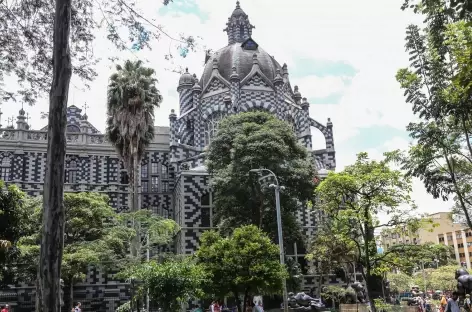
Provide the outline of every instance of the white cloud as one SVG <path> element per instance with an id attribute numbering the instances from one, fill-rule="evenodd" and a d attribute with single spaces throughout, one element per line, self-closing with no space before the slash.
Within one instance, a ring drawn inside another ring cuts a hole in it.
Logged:
<path id="1" fill-rule="evenodd" d="M 310 97 L 321 98 L 337 93 L 344 92 L 347 88 L 346 78 L 341 76 L 330 76 L 320 77 L 313 75 L 310 76 L 306 76 L 297 80 L 297 84 L 301 91 L 307 90 L 309 92 L 303 92 L 305 97 L 310 96 Z"/>

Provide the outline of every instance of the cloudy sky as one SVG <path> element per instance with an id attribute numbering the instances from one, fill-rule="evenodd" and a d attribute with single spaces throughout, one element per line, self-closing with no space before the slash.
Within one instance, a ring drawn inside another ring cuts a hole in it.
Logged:
<path id="1" fill-rule="evenodd" d="M 253 31 L 253 39 L 281 64 L 287 63 L 292 85 L 298 85 L 302 94 L 311 104 L 311 116 L 324 124 L 329 116 L 334 125 L 338 170 L 354 161 L 356 153 L 366 150 L 373 158 L 379 158 L 384 151 L 400 148 L 405 149 L 410 142 L 404 126 L 413 118 L 409 105 L 405 103 L 402 92 L 394 77 L 397 69 L 408 65 L 408 57 L 404 49 L 405 28 L 409 23 L 420 23 L 422 18 L 400 9 L 403 0 L 335 0 L 241 0 L 241 6 L 256 27 Z M 121 59 L 142 59 L 148 61 L 147 65 L 156 69 L 160 89 L 164 97 L 164 102 L 156 113 L 156 125 L 167 126 L 170 109 L 178 109 L 178 95 L 176 91 L 179 75 L 167 69 L 177 66 L 188 67 L 190 72 L 200 76 L 203 68 L 204 53 L 202 48 L 183 59 L 176 57 L 172 63 L 163 58 L 170 51 L 179 55 L 170 39 L 163 37 L 161 41 L 153 44 L 152 51 L 118 52 L 106 40 L 102 33 L 98 33 L 95 53 L 103 59 L 97 68 L 99 75 L 90 90 L 84 90 L 80 81 L 73 77 L 69 99 L 69 105 L 83 106 L 87 102 L 89 119 L 98 129 L 104 130 L 107 79 L 114 70 L 107 57 L 117 56 Z M 157 24 L 163 25 L 167 33 L 177 37 L 179 33 L 201 37 L 198 43 L 216 51 L 228 44 L 224 30 L 227 19 L 235 7 L 235 0 L 176 0 L 167 7 L 163 7 L 158 0 L 137 0 L 145 18 L 155 19 Z M 449 210 L 450 204 L 435 200 L 426 193 L 420 181 L 414 181 L 414 197 L 422 213 Z M 42 99 L 35 107 L 27 107 L 33 128 L 38 129 L 46 123 L 38 117 L 41 111 L 47 111 L 47 99 Z M 18 114 L 19 104 L 4 103 L 2 109 L 4 113 L 1 121 L 4 126 L 7 118 Z M 314 148 L 323 148 L 324 141 L 322 135 L 313 131 Z"/>

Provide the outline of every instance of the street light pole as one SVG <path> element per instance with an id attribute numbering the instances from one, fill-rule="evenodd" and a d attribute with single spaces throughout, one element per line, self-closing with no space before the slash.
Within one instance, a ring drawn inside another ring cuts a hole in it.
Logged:
<path id="1" fill-rule="evenodd" d="M 277 218 L 278 237 L 279 245 L 279 252 L 280 262 L 282 266 L 285 266 L 284 253 L 284 249 L 282 227 L 281 213 L 280 202 L 280 190 L 284 188 L 280 186 L 277 177 L 274 172 L 268 169 L 251 169 L 250 172 L 259 173 L 265 171 L 270 173 L 274 177 L 276 184 L 270 184 L 269 187 L 275 189 L 276 212 Z M 288 312 L 288 297 L 286 283 L 286 279 L 283 279 L 283 302 L 284 312 Z"/>

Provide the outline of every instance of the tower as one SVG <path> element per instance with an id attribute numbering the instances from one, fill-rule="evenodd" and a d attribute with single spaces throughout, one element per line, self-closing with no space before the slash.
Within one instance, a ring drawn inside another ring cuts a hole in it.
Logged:
<path id="1" fill-rule="evenodd" d="M 248 39 L 252 36 L 252 29 L 255 28 L 249 21 L 248 15 L 241 9 L 239 0 L 237 1 L 235 9 L 232 14 L 228 19 L 227 26 L 224 30 L 228 36 L 228 46 L 237 42 L 242 43 Z"/>

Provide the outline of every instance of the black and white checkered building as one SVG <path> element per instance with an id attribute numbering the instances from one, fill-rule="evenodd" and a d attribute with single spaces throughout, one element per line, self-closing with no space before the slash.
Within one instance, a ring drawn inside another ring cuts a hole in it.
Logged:
<path id="1" fill-rule="evenodd" d="M 170 127 L 155 127 L 155 139 L 149 147 L 142 161 L 140 179 L 140 205 L 160 215 L 172 218 L 182 227 L 176 240 L 175 251 L 181 254 L 192 254 L 198 246 L 199 238 L 203 231 L 213 228 L 212 215 L 213 198 L 209 188 L 209 177 L 203 165 L 204 149 L 210 142 L 217 130 L 219 121 L 226 116 L 253 110 L 267 111 L 292 124 L 299 141 L 311 151 L 319 173 L 324 174 L 336 167 L 332 124 L 330 120 L 324 125 L 309 116 L 309 103 L 301 95 L 297 87 L 292 88 L 287 67 L 281 65 L 258 45 L 252 37 L 253 26 L 238 3 L 235 10 L 228 19 L 226 31 L 228 35 L 228 44 L 208 58 L 201 78 L 185 72 L 180 78 L 177 90 L 180 97 L 179 115 L 173 109 L 170 115 Z M 115 151 L 100 132 L 87 121 L 87 117 L 77 106 L 70 106 L 67 111 L 67 149 L 65 183 L 65 192 L 77 192 L 88 191 L 104 193 L 109 196 L 111 205 L 118 211 L 126 210 L 128 205 L 128 180 L 126 172 Z M 15 183 L 30 195 L 39 197 L 42 193 L 46 161 L 47 135 L 46 128 L 38 131 L 28 129 L 23 108 L 17 119 L 17 127 L 0 130 L 0 178 L 10 183 Z M 99 271 L 91 270 L 81 290 L 85 296 L 106 296 L 108 292 L 118 296 L 127 288 Z M 313 233 L 316 223 L 316 212 L 300 206 L 298 218 L 307 237 Z M 304 259 L 305 246 L 288 246 L 287 251 L 298 259 L 305 273 L 309 273 L 309 266 Z M 324 135 L 326 147 L 320 150 L 312 150 L 312 130 L 319 131 Z M 315 275 L 306 274 L 305 288 L 312 288 L 319 284 Z M 114 311 L 115 307 L 110 304 L 109 311 Z"/>

